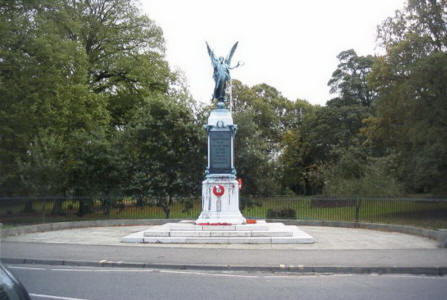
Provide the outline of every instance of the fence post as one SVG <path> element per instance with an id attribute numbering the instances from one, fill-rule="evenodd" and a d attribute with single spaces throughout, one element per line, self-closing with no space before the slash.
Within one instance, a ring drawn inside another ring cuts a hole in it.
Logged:
<path id="1" fill-rule="evenodd" d="M 43 207 L 42 223 L 45 223 L 46 219 L 46 200 L 48 199 L 44 198 Z"/>
<path id="2" fill-rule="evenodd" d="M 357 222 L 357 224 L 360 220 L 359 214 L 360 214 L 361 199 L 357 197 L 356 196 L 355 209 L 355 222 Z"/>

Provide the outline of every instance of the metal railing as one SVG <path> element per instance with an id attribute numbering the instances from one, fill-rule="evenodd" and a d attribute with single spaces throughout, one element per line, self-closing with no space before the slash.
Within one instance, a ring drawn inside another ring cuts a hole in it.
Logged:
<path id="1" fill-rule="evenodd" d="M 240 205 L 241 211 L 246 218 L 263 219 L 290 219 L 357 222 L 386 223 L 419 226 L 429 228 L 447 228 L 447 198 L 380 198 L 342 197 L 336 198 L 300 196 L 247 197 L 242 195 L 240 199 Z M 65 221 L 101 219 L 118 219 L 177 218 L 193 219 L 197 218 L 201 211 L 201 197 L 183 197 L 173 198 L 168 206 L 165 198 L 147 198 L 137 199 L 129 197 L 52 197 L 0 197 L 0 222 L 7 225 L 30 224 Z"/>

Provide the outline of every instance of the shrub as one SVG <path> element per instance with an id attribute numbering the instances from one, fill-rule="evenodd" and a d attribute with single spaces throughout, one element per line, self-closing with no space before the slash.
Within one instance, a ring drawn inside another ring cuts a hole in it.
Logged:
<path id="1" fill-rule="evenodd" d="M 249 196 L 245 197 L 240 197 L 240 209 L 242 210 L 246 208 L 255 207 L 262 207 L 262 202 L 258 200 L 253 197 Z"/>
<path id="2" fill-rule="evenodd" d="M 296 212 L 294 209 L 290 208 L 284 208 L 282 209 L 268 209 L 267 214 L 267 218 L 271 219 L 280 218 L 285 218 L 296 219 Z"/>
<path id="3" fill-rule="evenodd" d="M 394 157 L 388 156 L 377 158 L 370 157 L 364 158 L 358 153 L 347 151 L 341 155 L 340 159 L 336 164 L 329 166 L 322 166 L 325 179 L 325 185 L 323 191 L 324 196 L 348 196 L 379 197 L 393 197 L 402 195 L 403 188 L 396 178 L 390 166 Z"/>

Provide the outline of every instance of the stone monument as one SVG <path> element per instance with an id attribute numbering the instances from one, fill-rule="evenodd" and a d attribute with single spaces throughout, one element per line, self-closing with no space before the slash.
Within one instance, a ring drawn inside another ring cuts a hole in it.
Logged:
<path id="1" fill-rule="evenodd" d="M 283 244 L 314 243 L 313 238 L 295 226 L 288 226 L 281 223 L 268 223 L 263 220 L 251 220 L 250 225 L 241 213 L 239 207 L 239 185 L 236 179 L 236 170 L 234 164 L 234 138 L 237 128 L 233 121 L 231 113 L 225 106 L 228 101 L 225 93 L 227 81 L 231 79 L 229 70 L 239 67 L 239 63 L 231 68 L 231 59 L 239 43 L 235 43 L 226 59 L 222 57 L 217 59 L 207 42 L 207 49 L 213 65 L 215 86 L 212 100 L 217 102 L 216 108 L 212 110 L 205 126 L 208 138 L 208 161 L 205 175 L 205 179 L 202 183 L 202 212 L 196 221 L 185 220 L 178 223 L 168 223 L 126 236 L 121 241 L 127 243 L 153 243 L 204 244 L 208 243 L 217 244 Z"/>
<path id="2" fill-rule="evenodd" d="M 231 113 L 225 106 L 227 99 L 225 94 L 226 86 L 226 82 L 231 79 L 229 71 L 237 66 L 231 68 L 231 60 L 238 44 L 236 41 L 230 52 L 226 59 L 221 56 L 218 60 L 207 43 L 207 48 L 214 70 L 213 78 L 215 82 L 215 86 L 212 100 L 217 101 L 217 107 L 211 112 L 205 127 L 207 131 L 208 140 L 208 163 L 206 171 L 206 178 L 202 184 L 202 211 L 199 217 L 196 221 L 196 224 L 242 224 L 246 222 L 239 209 L 239 193 L 238 182 L 236 179 L 236 170 L 234 164 L 234 138 L 237 128 L 233 121 Z"/>

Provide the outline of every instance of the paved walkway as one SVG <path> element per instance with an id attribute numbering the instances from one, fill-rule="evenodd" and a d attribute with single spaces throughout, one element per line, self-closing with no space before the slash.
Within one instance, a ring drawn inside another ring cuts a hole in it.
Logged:
<path id="1" fill-rule="evenodd" d="M 155 244 L 121 244 L 120 238 L 133 232 L 144 230 L 150 226 L 115 226 L 64 230 L 39 233 L 33 233 L 7 238 L 2 241 L 0 255 L 6 263 L 34 263 L 152 267 L 162 268 L 255 270 L 316 272 L 397 273 L 428 274 L 432 275 L 447 274 L 447 249 L 438 248 L 436 241 L 420 237 L 399 233 L 346 228 L 300 226 L 300 228 L 315 238 L 316 244 L 286 245 L 177 245 Z"/>
<path id="2" fill-rule="evenodd" d="M 392 232 L 386 232 L 362 229 L 310 226 L 299 226 L 300 229 L 313 236 L 317 243 L 311 244 L 271 245 L 198 245 L 192 244 L 188 245 L 148 244 L 124 244 L 120 242 L 121 238 L 127 235 L 150 228 L 152 226 L 123 226 L 101 227 L 84 228 L 34 233 L 25 234 L 6 238 L 4 241 L 11 242 L 56 243 L 92 245 L 137 246 L 149 248 L 150 247 L 202 248 L 237 249 L 304 249 L 302 250 L 332 249 L 433 249 L 437 248 L 437 242 L 424 237 Z"/>

